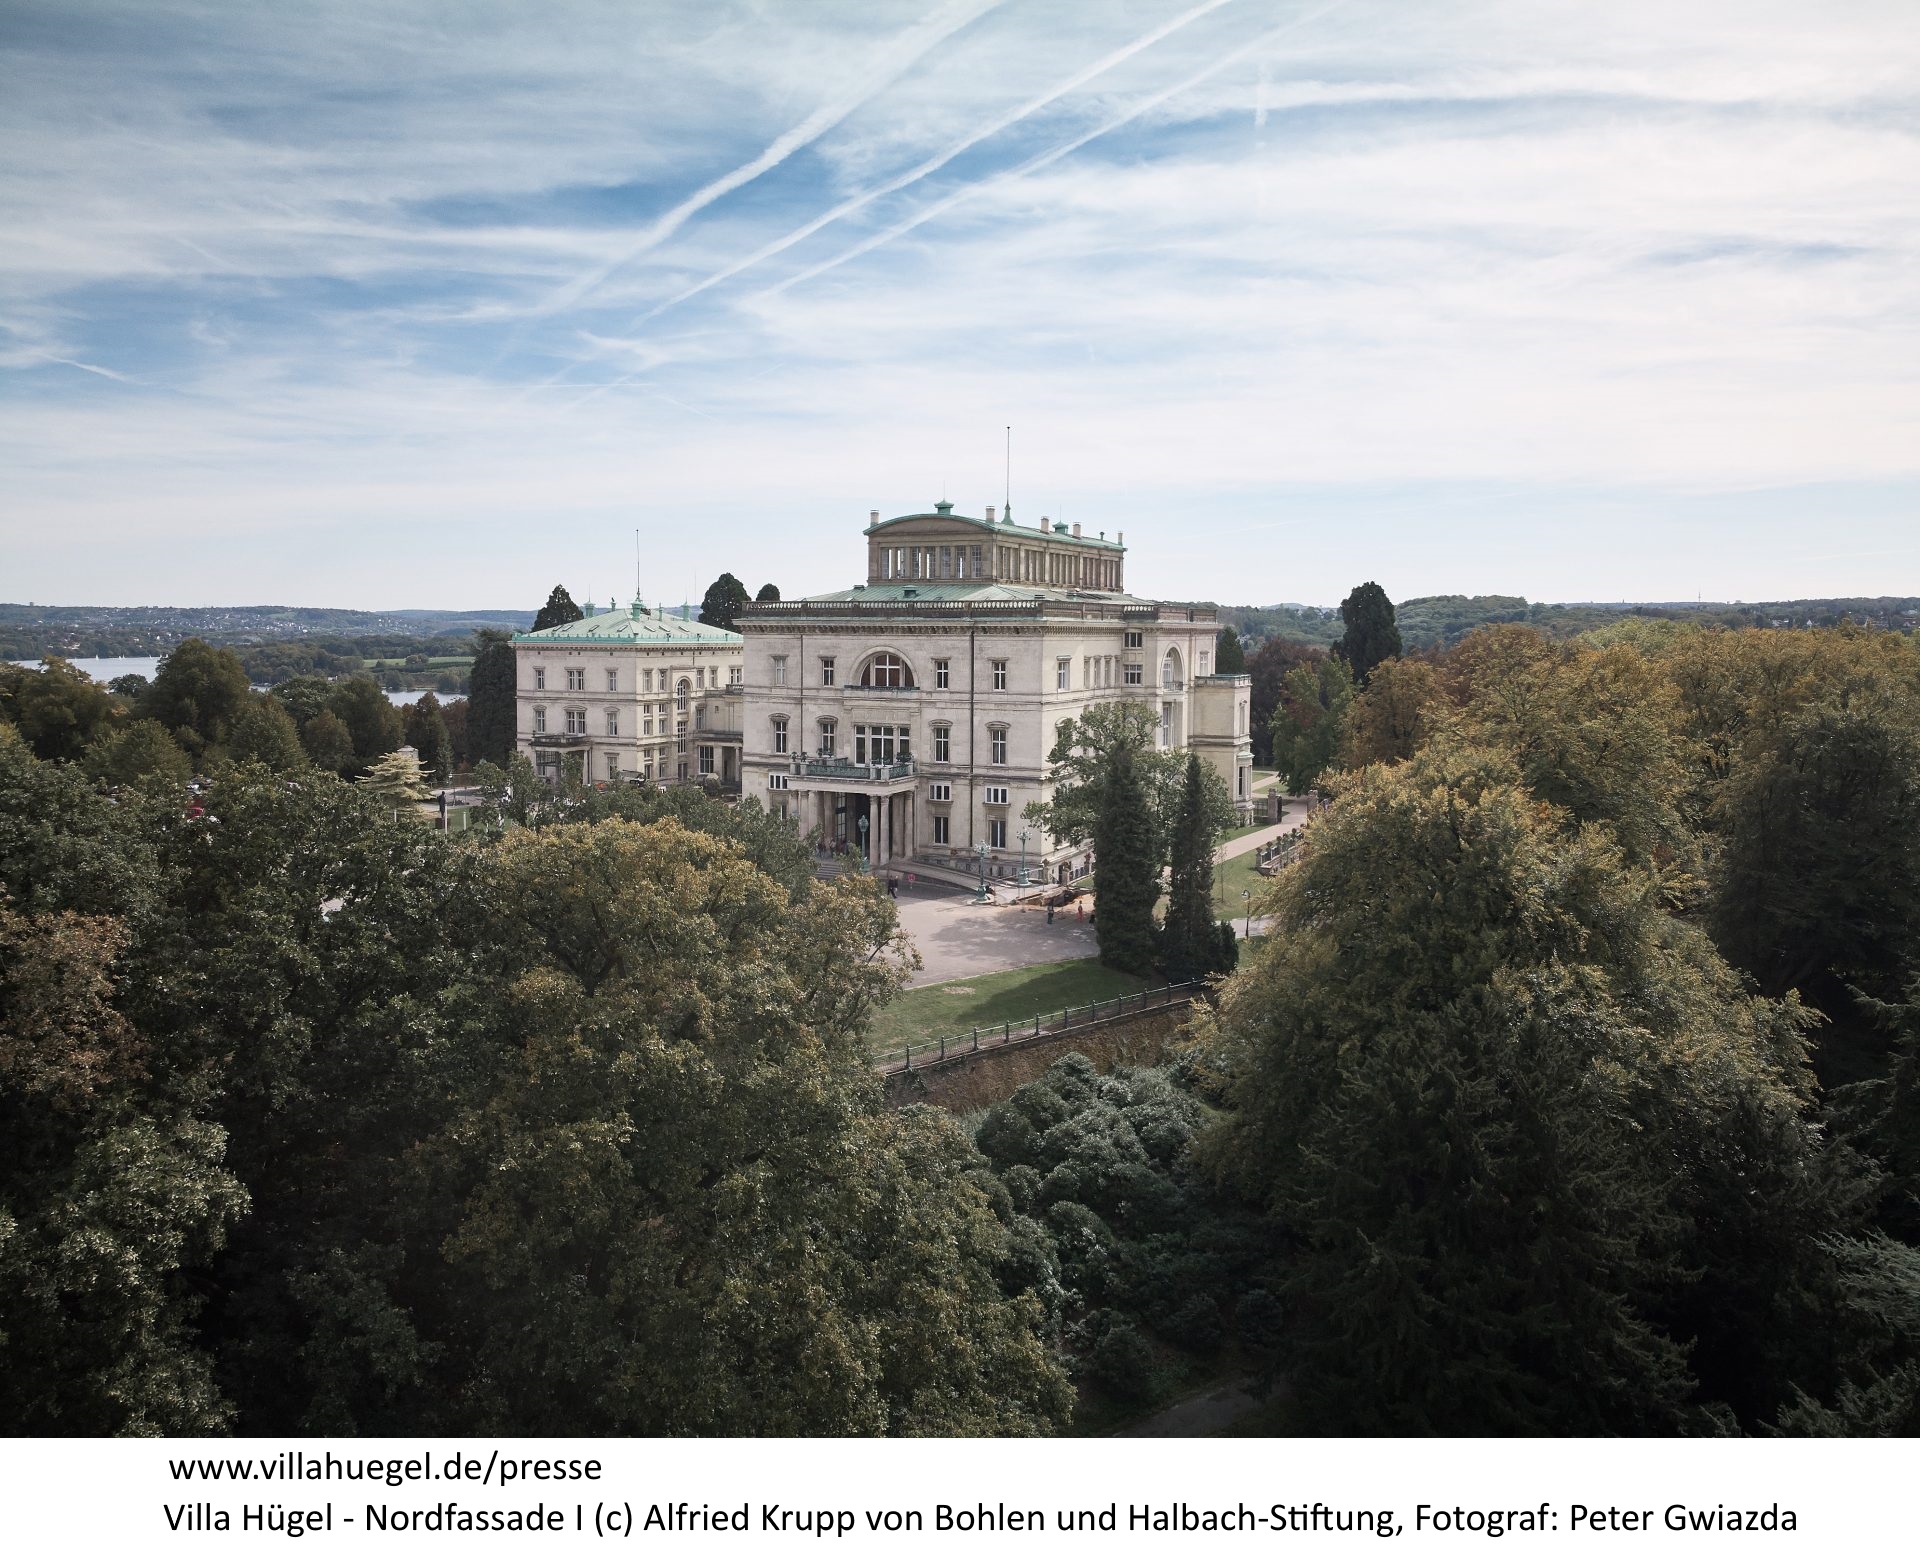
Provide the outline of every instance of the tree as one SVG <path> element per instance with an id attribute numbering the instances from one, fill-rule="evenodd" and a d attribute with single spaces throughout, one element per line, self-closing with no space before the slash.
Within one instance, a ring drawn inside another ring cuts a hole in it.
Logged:
<path id="1" fill-rule="evenodd" d="M 1410 759 L 1432 733 L 1434 718 L 1443 703 L 1439 675 L 1431 664 L 1394 658 L 1377 665 L 1366 689 L 1357 694 L 1348 709 L 1341 738 L 1340 763 L 1349 768 Z"/>
<path id="2" fill-rule="evenodd" d="M 1712 928 L 1722 950 L 1772 994 L 1808 987 L 1824 1010 L 1849 1009 L 1846 984 L 1889 997 L 1920 952 L 1920 731 L 1892 700 L 1851 704 L 1825 700 L 1787 721 L 1777 744 L 1735 764 L 1716 812 L 1722 839 L 1719 880 L 1712 906 Z"/>
<path id="3" fill-rule="evenodd" d="M 330 772 L 343 774 L 352 768 L 355 760 L 352 733 L 345 723 L 331 711 L 324 710 L 302 726 L 301 743 L 315 766 Z"/>
<path id="4" fill-rule="evenodd" d="M 494 1030 L 479 1092 L 427 1151 L 427 1165 L 453 1216 L 443 1288 L 453 1337 L 446 1382 L 455 1402 L 526 1434 L 1036 1433 L 1066 1411 L 1065 1385 L 1040 1340 L 1038 1307 L 1002 1296 L 994 1276 L 1007 1241 L 971 1171 L 973 1157 L 946 1115 L 887 1113 L 861 1037 L 866 1017 L 899 986 L 905 954 L 885 893 L 860 876 L 815 886 L 797 903 L 723 841 L 666 821 L 557 827 L 506 836 L 486 856 L 481 901 L 493 915 Z"/>
<path id="5" fill-rule="evenodd" d="M 774 584 L 769 582 L 762 585 L 755 597 L 754 601 L 760 603 L 774 602 L 776 603 L 781 601 L 780 589 Z"/>
<path id="6" fill-rule="evenodd" d="M 699 623 L 734 631 L 737 616 L 750 600 L 743 583 L 730 573 L 723 572 L 708 588 L 704 596 L 699 616 Z"/>
<path id="7" fill-rule="evenodd" d="M 149 719 L 139 719 L 94 741 L 81 761 L 89 774 L 111 785 L 126 785 L 148 778 L 183 784 L 193 773 L 192 761 L 163 726 Z"/>
<path id="8" fill-rule="evenodd" d="M 364 768 L 399 747 L 404 737 L 404 726 L 399 711 L 371 676 L 354 675 L 333 685 L 328 707 L 347 727 L 352 737 L 355 764 Z"/>
<path id="9" fill-rule="evenodd" d="M 415 749 L 426 777 L 434 783 L 445 783 L 451 769 L 451 741 L 439 702 L 432 692 L 426 692 L 405 711 L 405 742 Z"/>
<path id="10" fill-rule="evenodd" d="M 1042 827 L 1056 842 L 1071 843 L 1094 838 L 1114 754 L 1123 747 L 1131 752 L 1134 773 L 1146 800 L 1147 851 L 1156 869 L 1165 862 L 1166 847 L 1180 804 L 1186 773 L 1186 751 L 1158 748 L 1159 716 L 1148 703 L 1137 702 L 1102 702 L 1086 707 L 1078 718 L 1061 721 L 1048 759 L 1053 769 L 1051 797 L 1028 805 L 1024 817 Z M 1224 833 L 1235 821 L 1234 807 L 1223 780 L 1209 767 L 1204 780 L 1212 829 Z"/>
<path id="11" fill-rule="evenodd" d="M 1233 626 L 1227 624 L 1218 636 L 1215 659 L 1215 672 L 1224 675 L 1247 673 L 1247 658 L 1239 636 Z"/>
<path id="12" fill-rule="evenodd" d="M 9 666 L 0 686 L 0 716 L 13 723 L 38 756 L 50 760 L 77 760 L 88 746 L 105 737 L 124 709 L 110 692 L 63 659 L 52 656 L 39 671 Z"/>
<path id="13" fill-rule="evenodd" d="M 441 716 L 448 735 L 448 748 L 452 769 L 462 770 L 471 765 L 471 756 L 468 747 L 468 723 L 470 704 L 467 698 L 463 697 L 446 703 L 441 710 Z"/>
<path id="14" fill-rule="evenodd" d="M 0 891 L 0 1214 L 0 1382 L 0 1432 L 8 1436 L 217 1434 L 232 1417 L 192 1331 L 198 1292 L 187 1273 L 208 1261 L 247 1206 L 245 1192 L 222 1165 L 223 1134 L 183 1103 L 151 1090 L 144 1043 L 117 1008 L 113 967 L 129 938 L 120 919 L 63 912 L 20 916 Z"/>
<path id="15" fill-rule="evenodd" d="M 1345 630 L 1332 647 L 1332 654 L 1346 661 L 1357 686 L 1365 688 L 1375 667 L 1386 659 L 1400 657 L 1403 648 L 1392 605 L 1381 588 L 1374 582 L 1367 582 L 1354 589 L 1342 603 L 1339 611 Z"/>
<path id="16" fill-rule="evenodd" d="M 1305 642 L 1271 638 L 1262 643 L 1247 660 L 1247 671 L 1251 677 L 1250 720 L 1256 762 L 1262 765 L 1274 765 L 1272 722 L 1280 703 L 1286 678 L 1300 664 L 1325 659 L 1325 649 Z"/>
<path id="17" fill-rule="evenodd" d="M 552 590 L 546 603 L 537 613 L 532 628 L 536 632 L 579 621 L 585 617 L 562 585 L 556 585 Z"/>
<path id="18" fill-rule="evenodd" d="M 1306 1424 L 1319 1432 L 1612 1434 L 1725 1427 L 1728 1410 L 1748 1428 L 1829 1369 L 1810 1303 L 1831 1271 L 1822 1237 L 1847 1222 L 1850 1196 L 1828 1174 L 1810 1104 L 1803 1010 L 1751 996 L 1702 935 L 1668 913 L 1657 878 L 1626 866 L 1607 832 L 1541 807 L 1507 757 L 1432 743 L 1401 766 L 1368 768 L 1309 829 L 1309 850 L 1278 878 L 1270 941 L 1228 988 L 1220 1025 L 1232 1113 L 1206 1147 L 1210 1165 L 1276 1214 L 1298 1248 L 1282 1283 L 1295 1320 L 1288 1372 Z"/>
<path id="19" fill-rule="evenodd" d="M 397 752 L 378 758 L 355 783 L 390 807 L 402 808 L 426 799 L 431 793 L 422 764 L 416 756 Z"/>
<path id="20" fill-rule="evenodd" d="M 1306 793 L 1336 761 L 1347 714 L 1354 692 L 1347 665 L 1341 657 L 1328 657 L 1295 665 L 1286 677 L 1280 701 L 1271 720 L 1272 753 L 1289 793 Z"/>
<path id="21" fill-rule="evenodd" d="M 304 729 L 305 725 L 322 712 L 328 710 L 333 690 L 333 681 L 313 674 L 302 674 L 286 679 L 273 686 L 270 696 L 285 708 L 298 728 Z"/>
<path id="22" fill-rule="evenodd" d="M 1212 909 L 1216 834 L 1211 824 L 1199 755 L 1189 752 L 1181 804 L 1171 835 L 1167 909 L 1161 933 L 1160 965 L 1170 983 L 1194 982 L 1213 971 L 1221 953 L 1217 925 Z"/>
<path id="23" fill-rule="evenodd" d="M 258 763 L 275 772 L 291 772 L 305 769 L 309 762 L 293 719 L 284 705 L 269 696 L 260 696 L 252 699 L 234 720 L 227 747 L 230 757 L 236 761 Z"/>
<path id="24" fill-rule="evenodd" d="M 240 659 L 230 648 L 215 648 L 200 638 L 188 638 L 175 647 L 160 663 L 152 684 L 137 709 L 137 715 L 154 719 L 170 730 L 195 761 L 200 762 L 208 749 L 226 745 L 231 725 L 250 701 L 250 683 Z"/>
<path id="25" fill-rule="evenodd" d="M 467 727 L 467 757 L 471 764 L 488 763 L 503 767 L 514 748 L 517 728 L 516 690 L 517 676 L 516 658 L 510 639 L 504 633 L 483 631 L 476 637 L 475 656 L 470 673 Z"/>
<path id="26" fill-rule="evenodd" d="M 1093 830 L 1095 854 L 1095 900 L 1100 961 L 1121 971 L 1145 975 L 1153 970 L 1156 942 L 1154 906 L 1158 896 L 1160 855 L 1131 744 L 1122 742 L 1113 748 L 1107 765 Z"/>

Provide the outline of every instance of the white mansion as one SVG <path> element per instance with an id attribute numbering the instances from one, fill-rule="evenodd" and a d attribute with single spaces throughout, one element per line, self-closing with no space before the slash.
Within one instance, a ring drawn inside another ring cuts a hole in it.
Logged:
<path id="1" fill-rule="evenodd" d="M 517 669 L 517 745 L 543 777 L 558 781 L 564 767 L 577 757 L 582 779 L 591 782 L 637 779 L 665 782 L 710 776 L 739 785 L 741 636 L 685 618 L 652 612 L 637 598 L 628 606 L 596 614 L 590 601 L 582 620 L 513 637 Z"/>
<path id="2" fill-rule="evenodd" d="M 874 863 L 975 870 L 984 847 L 989 871 L 1004 879 L 1023 863 L 1037 879 L 1066 880 L 1083 869 L 1086 843 L 1055 843 L 1021 818 L 1024 805 L 1050 795 L 1049 755 L 1059 724 L 1094 704 L 1128 698 L 1156 706 L 1162 746 L 1191 748 L 1220 773 L 1237 803 L 1248 804 L 1250 680 L 1211 669 L 1220 625 L 1211 606 L 1150 601 L 1125 592 L 1123 544 L 1061 524 L 1017 525 L 1009 518 L 959 516 L 943 501 L 931 511 L 882 520 L 876 510 L 867 529 L 867 581 L 848 590 L 744 608 L 738 621 L 745 641 L 714 657 L 744 666 L 741 773 L 746 789 L 828 841 L 864 849 Z"/>

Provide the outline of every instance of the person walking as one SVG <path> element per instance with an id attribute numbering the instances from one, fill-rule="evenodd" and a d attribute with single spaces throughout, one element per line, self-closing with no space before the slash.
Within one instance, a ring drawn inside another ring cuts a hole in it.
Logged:
<path id="1" fill-rule="evenodd" d="M 887 888 L 890 898 L 897 900 L 899 883 L 897 875 L 890 873 L 887 878 Z"/>

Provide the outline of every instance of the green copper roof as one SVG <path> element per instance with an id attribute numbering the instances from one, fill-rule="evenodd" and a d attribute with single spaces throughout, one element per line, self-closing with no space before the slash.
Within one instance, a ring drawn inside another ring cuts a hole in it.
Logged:
<path id="1" fill-rule="evenodd" d="M 1050 526 L 1046 531 L 997 518 L 992 521 L 952 513 L 949 502 L 940 502 L 936 511 L 895 516 L 870 525 L 862 531 L 869 535 L 901 522 L 920 520 L 963 522 L 994 534 L 1015 537 L 1034 543 L 1044 540 L 1054 543 L 1080 545 L 1124 553 L 1124 545 L 1115 540 L 1083 534 L 1076 538 L 1069 532 L 1057 532 Z"/>
<path id="2" fill-rule="evenodd" d="M 649 612 L 637 601 L 628 609 L 619 609 L 541 631 L 515 634 L 512 644 L 538 646 L 699 644 L 738 647 L 743 639 L 738 633 L 691 620 Z"/>

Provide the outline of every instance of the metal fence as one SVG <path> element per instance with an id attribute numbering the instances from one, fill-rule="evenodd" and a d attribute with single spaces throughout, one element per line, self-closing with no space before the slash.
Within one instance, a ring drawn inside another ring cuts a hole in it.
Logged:
<path id="1" fill-rule="evenodd" d="M 1008 1020 L 944 1038 L 905 1043 L 876 1053 L 875 1066 L 883 1074 L 893 1074 L 960 1056 L 1040 1038 L 1065 1036 L 1102 1023 L 1164 1010 L 1186 1004 L 1209 989 L 1205 982 L 1178 984 L 1048 1012 L 1026 1019 Z"/>

